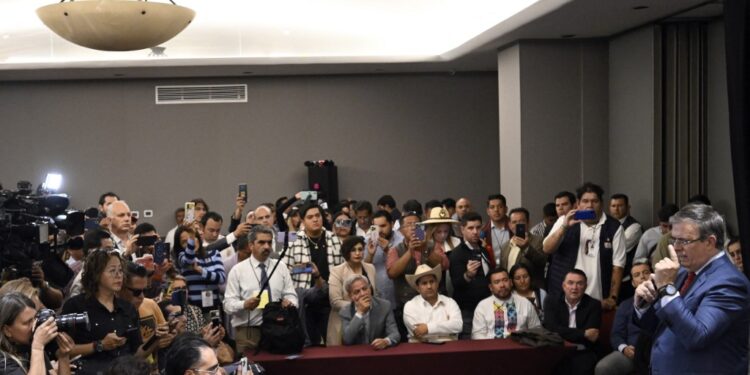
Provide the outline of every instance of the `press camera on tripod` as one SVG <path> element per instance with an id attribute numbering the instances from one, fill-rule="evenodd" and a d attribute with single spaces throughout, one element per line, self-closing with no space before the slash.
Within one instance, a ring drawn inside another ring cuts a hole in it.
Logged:
<path id="1" fill-rule="evenodd" d="M 68 210 L 69 200 L 67 194 L 53 194 L 41 183 L 35 192 L 31 183 L 27 181 L 18 181 L 16 190 L 5 190 L 0 184 L 0 267 L 3 271 L 2 280 L 11 280 L 26 276 L 34 282 L 38 282 L 32 276 L 32 266 L 57 255 L 57 251 L 65 246 L 58 243 L 58 235 L 64 232 L 69 237 L 84 234 L 84 212 Z"/>

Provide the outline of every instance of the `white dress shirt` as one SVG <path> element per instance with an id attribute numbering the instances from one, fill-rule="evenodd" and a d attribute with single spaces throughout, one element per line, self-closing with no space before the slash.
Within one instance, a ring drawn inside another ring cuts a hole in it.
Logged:
<path id="1" fill-rule="evenodd" d="M 632 223 L 623 233 L 625 242 L 626 252 L 634 251 L 641 237 L 642 233 L 642 226 L 638 223 Z M 628 216 L 627 216 L 618 221 L 622 224 L 626 220 Z"/>
<path id="2" fill-rule="evenodd" d="M 515 304 L 517 316 L 516 329 L 517 331 L 540 327 L 541 323 L 534 307 L 525 297 L 512 293 L 510 298 L 506 300 L 501 300 L 493 295 L 484 299 L 478 303 L 474 313 L 471 338 L 474 339 L 495 339 L 495 317 L 494 304 L 504 304 L 512 300 Z M 506 312 L 506 317 L 505 321 L 506 327 L 505 332 L 509 334 L 507 327 L 508 321 Z"/>
<path id="3" fill-rule="evenodd" d="M 235 265 L 228 275 L 224 303 L 225 312 L 231 316 L 231 323 L 233 327 L 244 326 L 260 326 L 262 322 L 262 309 L 257 308 L 251 311 L 244 309 L 244 302 L 258 293 L 260 289 L 261 273 L 260 263 L 253 255 Z M 273 301 L 278 301 L 282 299 L 287 299 L 298 307 L 298 298 L 287 266 L 282 261 L 270 279 L 269 284 Z M 270 274 L 278 260 L 269 259 L 265 261 L 267 274 Z"/>
<path id="4" fill-rule="evenodd" d="M 426 324 L 428 329 L 428 334 L 423 337 L 422 341 L 445 341 L 456 340 L 463 327 L 463 323 L 460 308 L 452 298 L 438 294 L 438 299 L 435 305 L 430 305 L 421 295 L 417 295 L 405 304 L 403 312 L 403 318 L 407 329 L 410 343 L 420 341 L 415 338 L 413 333 L 415 325 L 420 324 Z"/>
<path id="5" fill-rule="evenodd" d="M 492 237 L 491 242 L 496 262 L 499 264 L 499 259 L 501 259 L 501 250 L 504 245 L 509 241 L 511 236 L 508 229 L 495 226 L 494 222 L 491 222 L 491 228 L 490 233 Z"/>
<path id="6" fill-rule="evenodd" d="M 580 228 L 579 249 L 576 261 L 575 268 L 582 270 L 587 276 L 588 281 L 585 293 L 591 297 L 600 300 L 602 299 L 602 292 L 600 262 L 599 257 L 600 249 L 601 229 L 606 220 L 607 216 L 602 214 L 600 220 L 591 226 L 584 222 L 580 222 Z M 622 225 L 618 227 L 611 244 L 605 244 L 605 247 L 611 246 L 613 254 L 612 265 L 617 267 L 624 268 L 626 263 L 626 251 Z M 549 234 L 556 233 L 564 223 L 566 216 L 560 216 Z M 608 285 L 603 287 L 611 287 Z"/>

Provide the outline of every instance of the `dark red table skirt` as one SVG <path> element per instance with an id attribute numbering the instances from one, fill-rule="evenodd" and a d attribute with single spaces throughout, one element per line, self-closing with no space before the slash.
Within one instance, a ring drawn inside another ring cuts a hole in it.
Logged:
<path id="1" fill-rule="evenodd" d="M 262 365 L 270 375 L 283 374 L 349 374 L 353 375 L 368 374 L 431 374 L 549 374 L 557 363 L 561 360 L 566 350 L 573 350 L 573 346 L 566 343 L 566 347 L 555 347 L 533 348 L 525 346 L 509 340 L 469 340 L 449 342 L 442 345 L 435 345 L 416 343 L 403 343 L 382 351 L 376 351 L 367 345 L 307 348 L 296 358 L 292 359 L 288 356 L 263 353 L 253 356 L 253 352 L 246 352 L 248 358 Z"/>

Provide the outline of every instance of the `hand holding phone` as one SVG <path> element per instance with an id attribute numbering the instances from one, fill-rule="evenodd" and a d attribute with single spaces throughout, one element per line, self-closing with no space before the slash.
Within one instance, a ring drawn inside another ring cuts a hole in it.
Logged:
<path id="1" fill-rule="evenodd" d="M 425 239 L 425 231 L 423 227 L 421 225 L 417 225 L 415 228 L 415 239 L 420 241 L 424 241 Z"/>
<path id="2" fill-rule="evenodd" d="M 302 264 L 298 264 L 294 266 L 293 267 L 291 273 L 293 275 L 305 273 L 311 273 L 313 272 L 313 268 L 311 263 L 304 263 Z"/>
<path id="3" fill-rule="evenodd" d="M 594 210 L 579 210 L 575 212 L 574 217 L 575 220 L 592 220 L 596 219 L 596 214 Z"/>
<path id="4" fill-rule="evenodd" d="M 195 221 L 196 220 L 195 213 L 195 203 L 193 202 L 186 202 L 185 205 L 185 212 L 184 221 L 187 223 L 191 223 Z"/>
<path id="5" fill-rule="evenodd" d="M 142 235 L 138 237 L 136 241 L 136 245 L 144 247 L 149 246 L 151 246 L 155 244 L 158 238 L 159 237 L 154 235 L 150 236 L 144 236 Z"/>
<path id="6" fill-rule="evenodd" d="M 239 197 L 242 198 L 245 203 L 247 203 L 247 188 L 248 188 L 247 184 L 239 184 Z"/>
<path id="7" fill-rule="evenodd" d="M 520 224 L 516 224 L 515 231 L 515 236 L 521 238 L 526 238 L 526 224 L 522 223 L 518 223 Z"/>

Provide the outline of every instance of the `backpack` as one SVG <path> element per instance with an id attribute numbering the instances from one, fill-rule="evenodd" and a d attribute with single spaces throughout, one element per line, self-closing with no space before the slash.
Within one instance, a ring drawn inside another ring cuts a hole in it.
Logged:
<path id="1" fill-rule="evenodd" d="M 275 354 L 295 354 L 301 352 L 305 342 L 305 338 L 303 329 L 297 308 L 292 305 L 285 308 L 281 306 L 281 302 L 270 302 L 265 307 L 262 315 L 263 321 L 261 325 L 261 339 L 256 352 L 262 350 Z"/>

